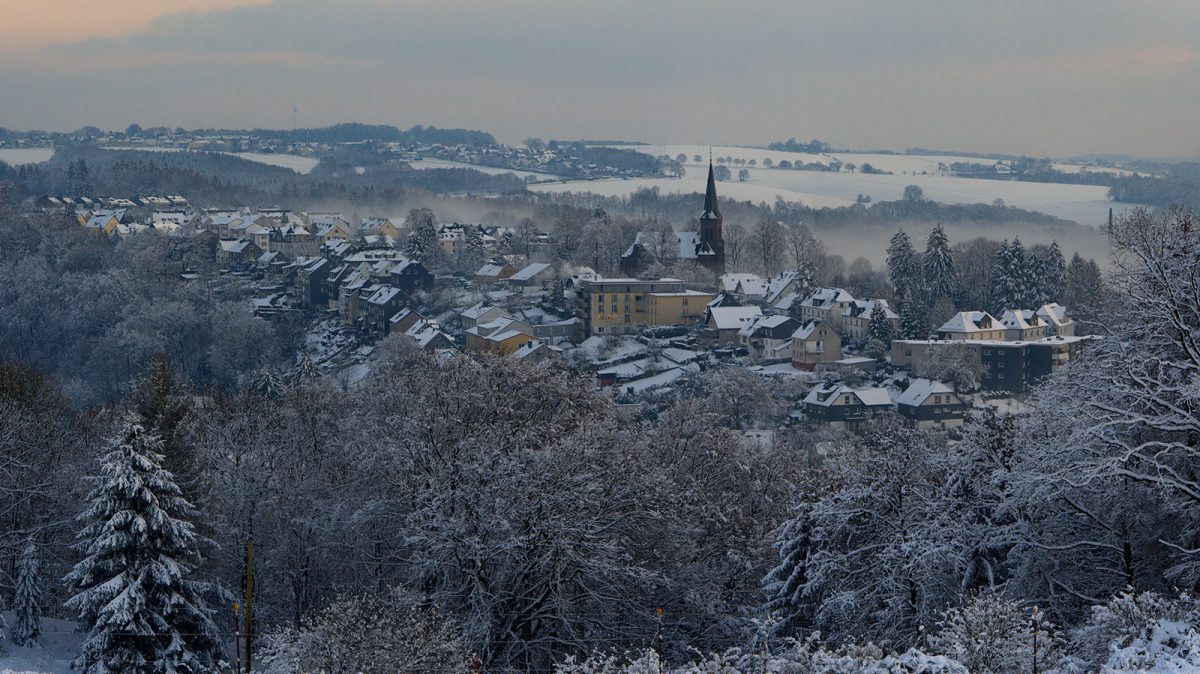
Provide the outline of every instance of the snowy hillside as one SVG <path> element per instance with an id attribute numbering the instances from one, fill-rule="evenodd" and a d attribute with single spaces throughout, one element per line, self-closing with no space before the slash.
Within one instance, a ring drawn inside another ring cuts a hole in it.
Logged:
<path id="1" fill-rule="evenodd" d="M 0 150 L 0 161 L 15 166 L 27 164 L 34 164 L 48 161 L 52 156 L 55 151 L 51 148 L 6 148 Z"/>
<path id="2" fill-rule="evenodd" d="M 6 640 L 0 653 L 0 674 L 71 674 L 70 663 L 75 656 L 84 635 L 76 632 L 76 623 L 70 621 L 42 618 L 42 635 L 39 645 L 31 647 L 19 647 Z M 11 612 L 4 612 L 8 625 L 14 624 L 15 618 Z"/>
<path id="3" fill-rule="evenodd" d="M 245 160 L 290 169 L 300 174 L 307 174 L 313 170 L 320 161 L 316 158 L 285 154 L 236 153 L 227 153 Z"/>

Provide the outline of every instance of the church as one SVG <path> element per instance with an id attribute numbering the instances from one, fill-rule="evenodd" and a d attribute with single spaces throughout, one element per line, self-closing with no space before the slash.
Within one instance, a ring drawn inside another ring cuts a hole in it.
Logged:
<path id="1" fill-rule="evenodd" d="M 695 261 L 718 277 L 725 273 L 725 250 L 722 232 L 723 219 L 716 194 L 714 168 L 710 158 L 704 206 L 699 219 L 699 231 L 675 232 L 679 252 L 669 261 Z M 628 277 L 636 277 L 657 260 L 647 234 L 640 232 L 635 241 L 621 256 L 620 265 L 621 273 Z M 664 260 L 669 256 L 663 255 Z"/>

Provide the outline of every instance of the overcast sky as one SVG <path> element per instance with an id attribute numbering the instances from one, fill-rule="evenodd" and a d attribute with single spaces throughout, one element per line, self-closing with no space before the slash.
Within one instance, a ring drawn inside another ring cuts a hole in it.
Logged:
<path id="1" fill-rule="evenodd" d="M 0 32 L 0 127 L 69 130 L 88 124 L 117 129 L 130 124 L 200 127 L 289 127 L 294 104 L 304 127 L 345 121 L 478 128 L 514 143 L 528 137 L 633 139 L 659 143 L 758 144 L 790 137 L 819 138 L 840 147 L 902 149 L 909 146 L 1054 155 L 1106 152 L 1151 156 L 1200 155 L 1200 1 L 1194 0 L 879 0 L 587 0 L 4 0 Z"/>

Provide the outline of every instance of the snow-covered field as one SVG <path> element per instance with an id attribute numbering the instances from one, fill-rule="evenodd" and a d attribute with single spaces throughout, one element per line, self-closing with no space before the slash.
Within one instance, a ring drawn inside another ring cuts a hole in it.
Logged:
<path id="1" fill-rule="evenodd" d="M 55 151 L 51 148 L 6 148 L 0 150 L 0 161 L 14 166 L 20 165 L 41 163 L 49 160 Z"/>
<path id="2" fill-rule="evenodd" d="M 717 190 L 724 196 L 732 199 L 771 203 L 778 197 L 816 207 L 835 207 L 853 203 L 860 193 L 876 201 L 900 200 L 907 185 L 921 186 L 927 198 L 946 203 L 992 203 L 997 197 L 1010 206 L 1041 212 L 1089 225 L 1106 223 L 1109 207 L 1123 208 L 1128 206 L 1108 201 L 1106 188 L 1101 186 L 964 178 L 937 173 L 937 164 L 961 160 L 980 161 L 964 157 L 834 153 L 839 160 L 860 165 L 864 162 L 893 174 L 806 171 L 760 167 L 765 157 L 777 162 L 779 157 L 828 162 L 829 156 L 778 152 L 743 148 L 713 147 L 713 155 L 756 160 L 760 165 L 749 170 L 749 178 L 745 183 L 734 180 L 722 183 Z M 590 192 L 610 196 L 625 196 L 641 188 L 657 187 L 667 193 L 703 193 L 708 147 L 689 145 L 633 146 L 636 150 L 652 154 L 687 155 L 686 174 L 682 179 L 660 178 L 566 182 L 531 186 L 532 190 L 547 192 Z M 734 166 L 730 168 L 735 177 L 742 167 Z M 696 154 L 703 156 L 700 164 L 693 161 Z"/>
<path id="3" fill-rule="evenodd" d="M 476 170 L 489 175 L 513 174 L 524 180 L 531 179 L 539 182 L 559 180 L 561 176 L 545 173 L 484 166 L 447 160 L 435 159 L 423 159 L 410 162 L 411 167 L 418 170 L 431 169 L 446 169 L 463 168 Z"/>
<path id="4" fill-rule="evenodd" d="M 320 161 L 316 158 L 285 154 L 272 154 L 246 153 L 227 153 L 240 158 L 268 165 L 291 169 L 300 174 L 307 174 L 313 170 Z"/>

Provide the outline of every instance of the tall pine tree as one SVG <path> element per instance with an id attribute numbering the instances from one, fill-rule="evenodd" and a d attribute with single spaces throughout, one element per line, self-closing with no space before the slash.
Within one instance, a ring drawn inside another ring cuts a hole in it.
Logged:
<path id="1" fill-rule="evenodd" d="M 1012 241 L 1005 241 L 998 250 L 994 261 L 992 279 L 992 313 L 998 317 L 1006 309 L 1018 310 L 1028 308 L 1037 300 L 1030 291 L 1030 281 L 1031 271 L 1028 264 L 1023 246 L 1017 238 Z"/>
<path id="2" fill-rule="evenodd" d="M 40 618 L 42 611 L 42 590 L 37 545 L 31 536 L 27 541 L 18 562 L 14 603 L 15 623 L 12 630 L 12 642 L 19 646 L 29 646 L 35 644 L 40 636 Z"/>
<path id="3" fill-rule="evenodd" d="M 1043 297 L 1043 302 L 1063 303 L 1064 299 L 1066 280 L 1066 264 L 1060 247 L 1057 241 L 1053 241 L 1042 257 L 1040 285 Z"/>
<path id="4" fill-rule="evenodd" d="M 916 295 L 916 290 L 911 288 L 900 298 L 898 309 L 900 339 L 928 339 L 930 330 L 928 315 L 928 308 L 919 299 Z"/>
<path id="5" fill-rule="evenodd" d="M 218 633 L 202 595 L 210 586 L 188 577 L 200 560 L 192 505 L 184 498 L 171 473 L 162 468 L 162 441 L 153 433 L 146 430 L 139 416 L 131 412 L 102 463 L 80 520 L 84 523 L 77 546 L 86 554 L 65 579 L 76 592 L 66 605 L 78 611 L 79 621 L 88 633 L 73 666 L 86 674 L 117 672 L 151 674 L 212 672 L 222 666 Z"/>
<path id="6" fill-rule="evenodd" d="M 876 300 L 869 315 L 868 332 L 868 339 L 873 340 L 878 340 L 885 345 L 889 345 L 895 337 L 892 322 L 889 320 L 885 302 L 882 300 Z"/>
<path id="7" fill-rule="evenodd" d="M 413 209 L 409 214 L 407 222 L 410 228 L 410 232 L 405 250 L 406 256 L 429 267 L 434 265 L 439 251 L 437 231 L 433 212 L 429 208 Z"/>
<path id="8" fill-rule="evenodd" d="M 959 284 L 950 245 L 942 224 L 938 223 L 931 232 L 927 240 L 927 246 L 922 260 L 924 277 L 927 291 L 927 299 L 931 304 L 942 298 L 952 298 L 956 296 Z"/>
<path id="9" fill-rule="evenodd" d="M 889 273 L 894 292 L 894 296 L 898 299 L 907 295 L 912 291 L 919 292 L 922 285 L 922 272 L 919 259 L 908 235 L 903 229 L 898 229 L 891 239 L 887 252 L 887 262 L 889 269 Z"/>

